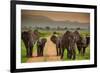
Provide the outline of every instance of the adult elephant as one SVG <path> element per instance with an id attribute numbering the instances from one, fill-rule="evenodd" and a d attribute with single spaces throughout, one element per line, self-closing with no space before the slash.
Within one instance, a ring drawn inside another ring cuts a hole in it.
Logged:
<path id="1" fill-rule="evenodd" d="M 75 59 L 76 58 L 76 54 L 75 49 L 76 39 L 74 33 L 70 31 L 66 31 L 62 37 L 61 42 L 62 44 L 61 45 L 62 51 L 61 56 L 61 60 L 63 58 L 64 50 L 67 49 L 67 55 L 68 59 Z"/>
<path id="2" fill-rule="evenodd" d="M 37 42 L 37 56 L 43 56 L 44 47 L 46 42 L 47 42 L 47 39 L 45 38 L 41 38 L 43 39 L 39 39 Z"/>
<path id="3" fill-rule="evenodd" d="M 58 56 L 62 55 L 61 54 L 61 37 L 57 36 L 54 34 L 53 34 L 50 39 L 56 46 L 57 57 Z"/>
<path id="4" fill-rule="evenodd" d="M 83 54 L 81 55 L 85 55 L 86 49 L 88 47 L 90 39 L 90 37 L 85 37 L 87 36 L 83 37 L 80 37 L 79 43 L 78 41 L 77 44 L 77 48 L 79 48 L 81 53 Z"/>
<path id="5" fill-rule="evenodd" d="M 79 32 L 77 31 L 74 32 L 74 33 L 76 40 L 76 45 L 78 49 L 80 55 L 81 52 L 84 56 L 87 46 L 88 48 L 88 46 L 90 42 L 90 37 L 88 36 L 81 36 Z"/>
<path id="6" fill-rule="evenodd" d="M 77 30 L 73 32 L 76 43 L 77 48 L 79 53 L 81 52 L 81 49 L 82 45 L 81 44 L 82 38 L 79 32 Z"/>
<path id="7" fill-rule="evenodd" d="M 30 31 L 26 31 L 22 32 L 22 39 L 25 45 L 26 49 L 26 56 L 28 57 L 32 57 L 32 53 L 33 47 L 35 43 L 39 38 L 39 32 L 36 30 L 35 29 L 33 33 L 32 30 L 28 30 Z"/>

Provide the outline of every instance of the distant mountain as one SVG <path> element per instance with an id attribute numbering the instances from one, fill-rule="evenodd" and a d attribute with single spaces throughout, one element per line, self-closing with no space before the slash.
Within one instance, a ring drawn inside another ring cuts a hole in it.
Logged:
<path id="1" fill-rule="evenodd" d="M 39 26 L 40 27 L 44 27 L 48 26 L 52 28 L 60 27 L 65 28 L 63 27 L 74 28 L 79 28 L 77 27 L 88 29 L 89 27 L 89 23 L 85 23 L 73 22 L 67 20 L 65 21 L 55 21 L 47 17 L 38 15 L 31 15 L 33 16 L 27 15 L 22 15 L 22 21 L 21 19 L 22 23 L 21 21 L 22 27 L 26 26 L 29 27 L 34 27 Z"/>

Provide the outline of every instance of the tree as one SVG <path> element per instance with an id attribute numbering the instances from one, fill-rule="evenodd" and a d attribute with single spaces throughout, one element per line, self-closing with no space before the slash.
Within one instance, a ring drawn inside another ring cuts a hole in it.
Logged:
<path id="1" fill-rule="evenodd" d="M 75 29 L 79 30 L 82 28 L 79 27 Z"/>
<path id="2" fill-rule="evenodd" d="M 44 27 L 48 30 L 50 30 L 50 27 L 48 26 Z"/>
<path id="3" fill-rule="evenodd" d="M 67 30 L 69 28 L 66 27 L 63 29 Z"/>

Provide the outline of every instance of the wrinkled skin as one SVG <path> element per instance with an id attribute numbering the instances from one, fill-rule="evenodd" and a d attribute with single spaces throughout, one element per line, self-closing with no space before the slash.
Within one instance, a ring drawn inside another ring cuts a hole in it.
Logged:
<path id="1" fill-rule="evenodd" d="M 37 56 L 43 56 L 44 47 L 46 42 L 47 42 L 47 39 L 45 38 L 41 38 L 43 39 L 39 39 L 37 42 Z"/>
<path id="2" fill-rule="evenodd" d="M 25 45 L 26 49 L 26 56 L 28 57 L 32 57 L 32 53 L 33 47 L 35 43 L 39 38 L 39 36 L 38 32 L 25 31 L 23 32 L 22 33 L 22 39 Z"/>
<path id="3" fill-rule="evenodd" d="M 50 39 L 54 44 L 56 44 L 57 38 L 57 36 L 53 35 L 52 35 Z"/>
<path id="4" fill-rule="evenodd" d="M 80 53 L 84 55 L 85 53 L 85 51 L 88 46 L 90 42 L 90 37 L 81 37 L 78 31 L 75 31 L 74 34 L 76 38 L 76 43 L 79 53 L 80 55 Z"/>
<path id="5" fill-rule="evenodd" d="M 84 56 L 85 52 L 85 50 L 89 44 L 90 42 L 90 37 L 81 37 L 80 33 L 77 31 L 72 32 L 68 31 L 67 30 L 61 38 L 60 38 L 56 36 L 52 35 L 51 37 L 51 41 L 55 44 L 56 44 L 57 55 L 61 55 L 61 60 L 63 58 L 64 50 L 67 49 L 67 57 L 70 59 L 75 59 L 76 58 L 76 54 L 75 50 L 77 47 L 80 54 L 81 52 Z"/>
<path id="6" fill-rule="evenodd" d="M 60 56 L 61 54 L 61 37 L 58 37 L 54 35 L 51 36 L 51 40 L 55 45 L 56 43 L 56 48 L 57 56 Z"/>
<path id="7" fill-rule="evenodd" d="M 61 47 L 62 47 L 61 60 L 63 58 L 64 50 L 67 49 L 67 55 L 68 59 L 75 59 L 76 58 L 75 45 L 76 42 L 75 39 L 73 32 L 67 31 L 66 31 L 62 37 L 61 43 L 62 43 Z"/>
<path id="8" fill-rule="evenodd" d="M 79 32 L 77 31 L 72 32 L 74 33 L 75 37 L 76 45 L 80 54 L 81 51 L 81 46 L 82 48 L 81 43 L 82 39 Z"/>
<path id="9" fill-rule="evenodd" d="M 86 45 L 88 46 L 90 43 L 90 37 L 88 36 L 86 36 Z"/>
<path id="10" fill-rule="evenodd" d="M 80 48 L 83 56 L 84 54 L 85 56 L 86 49 L 88 46 L 90 41 L 90 37 L 84 37 L 83 39 L 83 36 L 80 42 L 81 43 L 81 47 L 79 43 L 77 43 L 78 48 Z"/>

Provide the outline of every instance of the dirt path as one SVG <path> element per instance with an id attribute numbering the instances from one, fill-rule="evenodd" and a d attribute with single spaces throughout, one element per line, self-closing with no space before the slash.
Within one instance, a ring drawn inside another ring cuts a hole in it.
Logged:
<path id="1" fill-rule="evenodd" d="M 50 39 L 50 37 L 47 37 L 47 41 L 44 48 L 44 56 L 56 56 L 56 45 L 54 44 L 53 43 Z"/>
<path id="2" fill-rule="evenodd" d="M 37 55 L 37 51 L 35 50 L 34 54 L 33 52 L 33 57 L 28 59 L 27 63 L 28 62 L 37 62 L 50 61 L 59 61 L 60 60 L 60 56 L 56 56 L 56 45 L 52 43 L 51 39 L 50 41 L 50 37 L 51 36 L 47 37 L 47 41 L 44 48 L 44 56 L 42 57 L 36 57 Z"/>

